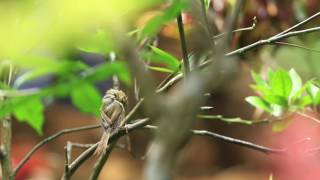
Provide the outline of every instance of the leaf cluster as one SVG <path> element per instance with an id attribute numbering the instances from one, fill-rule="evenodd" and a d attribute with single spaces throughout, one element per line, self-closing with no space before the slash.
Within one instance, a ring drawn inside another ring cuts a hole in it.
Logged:
<path id="1" fill-rule="evenodd" d="M 274 71 L 270 69 L 268 72 L 267 79 L 263 79 L 262 76 L 252 71 L 251 75 L 255 83 L 251 85 L 251 88 L 258 92 L 259 96 L 250 96 L 246 98 L 246 101 L 255 107 L 261 109 L 270 114 L 276 117 L 280 117 L 287 112 L 296 112 L 304 109 L 310 106 L 317 107 L 320 103 L 320 91 L 319 86 L 317 81 L 313 79 L 303 83 L 301 78 L 297 72 L 293 68 L 288 71 L 282 69 Z"/>

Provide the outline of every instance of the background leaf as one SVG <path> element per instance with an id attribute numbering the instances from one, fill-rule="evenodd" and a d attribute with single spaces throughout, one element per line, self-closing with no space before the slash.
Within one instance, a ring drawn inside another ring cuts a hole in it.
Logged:
<path id="1" fill-rule="evenodd" d="M 99 116 L 99 111 L 101 103 L 101 95 L 97 89 L 92 84 L 86 83 L 82 83 L 81 85 L 71 91 L 70 95 L 72 103 L 83 112 L 93 114 L 97 116 Z"/>
<path id="2" fill-rule="evenodd" d="M 90 36 L 86 39 L 81 42 L 77 47 L 82 51 L 90 53 L 96 53 L 105 55 L 114 49 L 110 36 L 107 33 L 107 32 L 101 29 L 98 29 L 96 33 Z"/>
<path id="3" fill-rule="evenodd" d="M 44 121 L 44 114 L 43 116 L 44 111 L 44 107 L 42 103 L 40 98 L 34 98 L 31 100 L 23 103 L 23 106 L 19 106 L 15 107 L 14 111 L 14 115 L 19 122 L 25 122 L 29 125 L 40 135 L 42 135 L 42 129 Z"/>
<path id="4" fill-rule="evenodd" d="M 83 70 L 88 67 L 87 65 L 82 62 L 78 61 L 66 61 L 55 64 L 57 65 L 51 66 L 44 66 L 40 68 L 35 68 L 19 76 L 15 81 L 13 87 L 17 88 L 21 86 L 23 84 L 27 82 L 43 76 L 51 74 L 52 75 L 59 75 L 64 76 L 67 74 L 68 74 L 81 70 Z"/>
<path id="5" fill-rule="evenodd" d="M 184 9 L 185 9 L 187 4 L 183 1 L 178 0 L 172 1 L 172 4 L 160 14 L 154 17 L 149 21 L 148 22 L 140 32 L 139 36 L 141 37 L 138 39 L 142 39 L 148 37 L 152 37 L 156 34 L 157 34 L 161 27 L 163 27 L 163 25 L 171 20 L 175 19 L 180 12 Z"/>

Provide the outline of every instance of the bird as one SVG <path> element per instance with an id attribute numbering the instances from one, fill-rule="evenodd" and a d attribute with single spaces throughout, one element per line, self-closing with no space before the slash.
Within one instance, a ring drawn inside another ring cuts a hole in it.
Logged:
<path id="1" fill-rule="evenodd" d="M 95 153 L 98 154 L 102 153 L 108 146 L 108 142 L 111 134 L 116 133 L 120 128 L 123 124 L 123 122 L 125 118 L 125 108 L 127 105 L 128 99 L 126 95 L 123 91 L 115 89 L 109 89 L 105 94 L 103 98 L 102 99 L 102 104 L 100 109 L 101 117 L 101 125 L 104 131 L 100 141 L 99 142 L 96 150 Z"/>

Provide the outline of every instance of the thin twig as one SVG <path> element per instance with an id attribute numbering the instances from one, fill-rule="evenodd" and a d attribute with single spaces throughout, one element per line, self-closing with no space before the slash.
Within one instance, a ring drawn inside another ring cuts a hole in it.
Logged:
<path id="1" fill-rule="evenodd" d="M 298 114 L 302 116 L 315 122 L 319 124 L 320 124 L 320 120 L 309 115 L 301 112 L 295 112 Z"/>
<path id="2" fill-rule="evenodd" d="M 294 47 L 309 51 L 313 52 L 320 53 L 320 50 L 313 49 L 299 45 L 291 43 L 276 41 L 278 42 L 274 42 L 274 44 L 282 45 Z"/>
<path id="3" fill-rule="evenodd" d="M 254 30 L 255 26 L 256 28 L 257 20 L 255 16 L 253 19 L 253 22 L 251 26 L 250 27 L 240 28 L 232 31 L 232 33 L 242 32 L 245 31 L 249 31 Z M 225 36 L 227 33 L 223 32 L 223 33 L 213 36 L 213 39 L 219 39 Z"/>
<path id="4" fill-rule="evenodd" d="M 230 52 L 225 55 L 226 56 L 231 56 L 244 53 L 245 52 L 252 49 L 257 48 L 257 47 L 262 45 L 271 44 L 280 40 L 294 36 L 295 36 L 303 34 L 311 33 L 313 32 L 320 31 L 320 27 L 315 27 L 313 28 L 312 28 L 296 31 L 289 32 L 285 34 L 279 35 L 278 34 L 271 37 L 267 39 L 261 40 L 251 44 L 238 49 Z"/>
<path id="5" fill-rule="evenodd" d="M 249 125 L 257 124 L 268 123 L 271 121 L 267 119 L 263 120 L 256 121 L 252 120 L 245 120 L 238 117 L 234 118 L 228 118 L 224 117 L 221 115 L 199 115 L 196 117 L 204 119 L 217 119 L 227 123 L 233 124 L 232 123 L 244 124 Z"/>
<path id="6" fill-rule="evenodd" d="M 313 15 L 309 17 L 301 22 L 300 22 L 293 26 L 285 30 L 278 34 L 276 35 L 279 36 L 285 34 L 295 29 L 304 25 L 305 24 L 306 24 L 319 16 L 320 16 L 320 12 L 318 12 Z"/>
<path id="7" fill-rule="evenodd" d="M 286 150 L 284 149 L 279 149 L 271 148 L 260 145 L 250 142 L 234 138 L 222 135 L 212 132 L 205 130 L 190 130 L 191 134 L 196 135 L 202 136 L 206 136 L 220 140 L 224 142 L 232 144 L 237 145 L 261 152 L 268 154 L 277 154 L 286 152 Z M 148 125 L 143 128 L 158 130 L 158 126 Z"/>

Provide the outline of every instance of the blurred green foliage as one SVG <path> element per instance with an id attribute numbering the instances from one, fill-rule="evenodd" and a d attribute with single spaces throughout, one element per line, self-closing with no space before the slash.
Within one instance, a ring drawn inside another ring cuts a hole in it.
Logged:
<path id="1" fill-rule="evenodd" d="M 44 123 L 44 108 L 52 99 L 70 96 L 72 104 L 83 112 L 98 116 L 101 99 L 101 95 L 95 84 L 116 75 L 125 85 L 131 85 L 131 77 L 125 61 L 107 62 L 91 67 L 79 60 L 70 59 L 67 54 L 75 49 L 90 53 L 100 54 L 106 57 L 112 51 L 117 51 L 116 43 L 113 34 L 117 32 L 121 36 L 128 36 L 125 32 L 131 28 L 132 22 L 143 10 L 163 2 L 162 0 L 154 1 L 141 0 L 143 1 L 115 0 L 108 1 L 102 0 L 85 1 L 81 0 L 64 1 L 60 0 L 47 1 L 30 0 L 32 1 L 0 1 L 0 26 L 5 28 L 0 28 L 0 80 L 0 119 L 11 114 L 20 122 L 25 122 L 33 128 L 38 134 L 42 134 L 42 127 Z M 173 3 L 174 8 L 169 11 L 165 11 L 163 20 L 155 22 L 148 26 L 152 31 L 160 28 L 165 20 L 173 19 L 174 14 L 181 10 L 181 2 Z M 46 76 L 54 77 L 54 81 L 45 87 L 20 90 L 23 85 Z M 7 82 L 10 67 L 15 67 L 15 72 L 9 75 L 15 78 L 9 86 Z M 146 27 L 145 34 L 153 34 Z M 170 63 L 174 61 L 165 61 Z"/>

